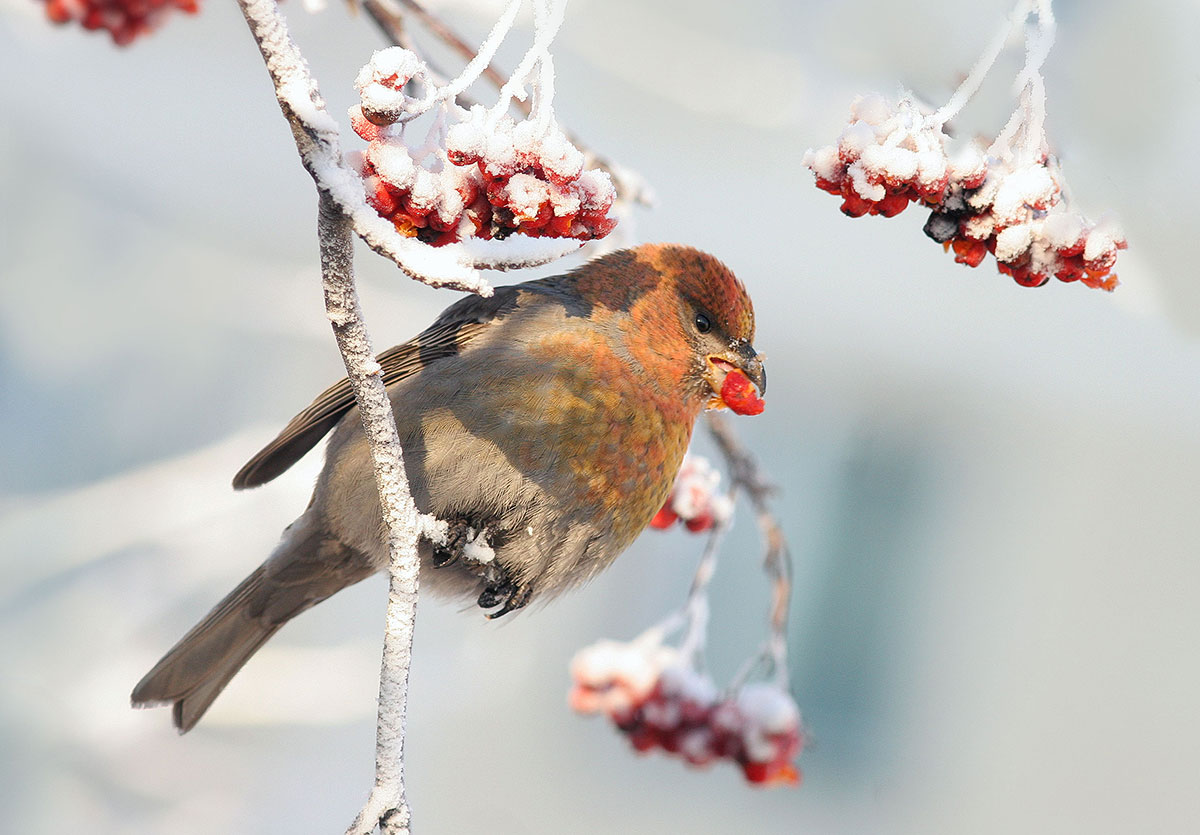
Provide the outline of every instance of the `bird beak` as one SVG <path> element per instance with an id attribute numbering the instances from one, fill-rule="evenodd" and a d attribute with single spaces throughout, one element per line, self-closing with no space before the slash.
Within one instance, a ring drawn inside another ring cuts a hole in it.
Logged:
<path id="1" fill-rule="evenodd" d="M 737 405 L 726 402 L 724 393 L 726 378 L 734 371 L 741 371 L 756 387 L 758 397 L 766 393 L 766 375 L 763 359 L 748 342 L 736 342 L 728 350 L 707 356 L 704 378 L 710 386 L 713 393 L 706 405 L 708 409 L 732 408 L 736 412 L 743 413 Z"/>

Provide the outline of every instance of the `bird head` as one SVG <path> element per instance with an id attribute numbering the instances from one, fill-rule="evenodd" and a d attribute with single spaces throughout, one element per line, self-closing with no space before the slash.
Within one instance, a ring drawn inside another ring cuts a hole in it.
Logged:
<path id="1" fill-rule="evenodd" d="M 753 307 L 742 283 L 717 258 L 687 246 L 650 244 L 604 257 L 587 265 L 579 287 L 585 297 L 623 315 L 617 317 L 628 352 L 665 395 L 680 396 L 696 408 L 730 408 L 740 413 L 753 414 L 762 410 L 761 394 L 765 393 L 766 377 L 763 359 L 752 346 L 755 330 Z"/>

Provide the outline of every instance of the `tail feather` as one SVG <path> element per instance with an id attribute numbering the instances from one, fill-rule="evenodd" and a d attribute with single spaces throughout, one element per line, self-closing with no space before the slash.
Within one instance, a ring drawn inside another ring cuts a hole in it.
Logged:
<path id="1" fill-rule="evenodd" d="M 238 671 L 263 644 L 290 619 L 347 586 L 364 579 L 380 567 L 360 551 L 342 543 L 312 517 L 304 515 L 285 531 L 284 537 L 272 556 L 229 593 L 154 666 L 131 692 L 134 706 L 173 704 L 174 723 L 181 732 L 190 731 Z"/>
<path id="2" fill-rule="evenodd" d="M 260 567 L 246 578 L 172 648 L 143 678 L 133 690 L 131 698 L 135 707 L 174 703 L 174 723 L 181 733 L 191 729 L 233 677 L 249 659 L 284 623 L 251 614 L 256 609 L 261 611 L 261 599 L 268 593 L 264 585 L 265 567 Z"/>

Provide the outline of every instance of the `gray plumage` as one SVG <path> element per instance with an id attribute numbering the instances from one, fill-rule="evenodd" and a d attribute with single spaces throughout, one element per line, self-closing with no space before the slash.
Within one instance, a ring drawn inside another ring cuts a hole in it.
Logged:
<path id="1" fill-rule="evenodd" d="M 703 336 L 689 329 L 699 304 L 712 306 L 710 281 L 733 282 L 729 296 L 745 299 L 740 283 L 712 257 L 683 248 L 644 249 L 608 255 L 572 274 L 498 289 L 492 298 L 466 297 L 449 307 L 422 335 L 379 356 L 395 415 L 414 500 L 419 510 L 451 523 L 453 533 L 484 529 L 497 557 L 486 565 L 462 559 L 455 542 L 439 548 L 420 540 L 422 590 L 476 599 L 494 617 L 565 590 L 599 572 L 630 544 L 664 500 L 687 444 L 694 419 L 713 392 L 703 357 L 718 353 L 742 364 L 761 382 L 762 368 L 748 342 L 753 333 L 752 313 L 711 311 L 717 332 Z M 333 429 L 309 508 L 286 530 L 274 553 L 171 649 L 132 691 L 134 705 L 173 703 L 176 726 L 189 731 L 248 658 L 288 620 L 334 593 L 386 567 L 388 556 L 369 450 L 347 380 L 325 391 L 235 476 L 236 489 L 257 486 L 283 472 Z M 676 277 L 644 255 L 662 259 L 664 253 L 681 263 Z M 663 349 L 638 353 L 656 339 Z"/>

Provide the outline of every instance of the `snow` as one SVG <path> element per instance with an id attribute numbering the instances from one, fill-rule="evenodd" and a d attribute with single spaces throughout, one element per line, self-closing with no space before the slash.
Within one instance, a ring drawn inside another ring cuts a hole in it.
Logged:
<path id="1" fill-rule="evenodd" d="M 610 640 L 601 640 L 577 651 L 569 666 L 573 680 L 587 690 L 586 696 L 576 687 L 577 698 L 573 695 L 573 708 L 587 712 L 610 712 L 631 707 L 643 701 L 654 688 L 664 670 L 678 666 L 678 652 L 672 648 L 648 641 L 621 642 Z"/>
<path id="2" fill-rule="evenodd" d="M 732 517 L 733 504 L 729 496 L 716 492 L 722 476 L 705 457 L 690 455 L 685 457 L 675 481 L 669 501 L 672 510 L 685 521 L 711 514 L 715 522 L 723 524 Z"/>
<path id="3" fill-rule="evenodd" d="M 414 101 L 403 93 L 404 86 L 413 78 L 424 79 L 427 75 L 427 67 L 412 51 L 396 46 L 376 51 L 357 74 L 354 85 L 359 92 L 364 112 L 386 116 L 394 120 L 403 113 L 415 107 Z"/>
<path id="4" fill-rule="evenodd" d="M 819 149 L 808 149 L 802 159 L 802 165 L 809 168 L 820 178 L 824 180 L 833 180 L 840 176 L 840 162 L 837 146 L 826 146 Z"/>
<path id="5" fill-rule="evenodd" d="M 1028 208 L 1043 209 L 1057 200 L 1058 185 L 1048 168 L 1043 164 L 1027 166 L 1010 172 L 999 181 L 997 190 L 992 203 L 992 211 L 998 223 L 1007 227 L 1024 219 Z"/>
<path id="6" fill-rule="evenodd" d="M 314 86 L 310 78 L 298 75 L 292 75 L 278 84 L 276 88 L 277 97 L 287 105 L 297 118 L 318 132 L 337 133 L 338 125 L 327 112 L 313 101 Z"/>
<path id="7" fill-rule="evenodd" d="M 395 86 L 403 86 L 409 79 L 420 76 L 426 72 L 425 64 L 412 51 L 396 46 L 374 52 L 369 62 L 360 71 L 355 80 L 355 88 L 361 90 L 371 83 L 389 79 L 393 80 L 389 82 Z"/>
<path id="8" fill-rule="evenodd" d="M 1034 223 L 1022 223 L 1003 229 L 997 234 L 995 256 L 997 260 L 1006 263 L 1015 261 L 1028 250 L 1034 240 L 1035 228 Z"/>
<path id="9" fill-rule="evenodd" d="M 908 181 L 916 176 L 918 169 L 918 154 L 903 147 L 872 145 L 863 150 L 861 158 L 863 168 L 869 173 L 881 178 L 887 177 L 900 181 Z"/>
<path id="10" fill-rule="evenodd" d="M 571 238 L 534 238 L 519 233 L 510 236 L 502 241 L 491 239 L 470 238 L 438 249 L 452 251 L 459 256 L 462 262 L 483 269 L 509 270 L 538 266 L 552 262 L 578 249 L 585 242 Z"/>
<path id="11" fill-rule="evenodd" d="M 743 686 L 736 695 L 736 705 L 745 722 L 742 732 L 748 758 L 752 761 L 765 762 L 776 757 L 777 749 L 770 736 L 797 732 L 800 724 L 800 712 L 793 698 L 779 686 L 763 682 L 752 682 Z"/>
<path id="12" fill-rule="evenodd" d="M 691 667 L 678 665 L 668 667 L 663 670 L 660 679 L 664 692 L 677 696 L 695 704 L 706 705 L 716 703 L 719 694 L 717 687 L 710 677 Z"/>
<path id="13" fill-rule="evenodd" d="M 535 153 L 544 168 L 554 176 L 563 180 L 571 180 L 579 177 L 584 167 L 584 156 L 567 138 L 557 126 L 553 127 L 537 140 Z"/>
<path id="14" fill-rule="evenodd" d="M 520 173 L 512 176 L 507 185 L 508 206 L 519 216 L 525 219 L 532 219 L 537 217 L 541 206 L 550 201 L 551 193 L 549 183 L 528 174 Z"/>
<path id="15" fill-rule="evenodd" d="M 1042 235 L 1051 246 L 1060 249 L 1067 249 L 1078 244 L 1087 236 L 1087 225 L 1083 218 L 1076 214 L 1065 212 L 1055 212 L 1048 215 L 1042 228 Z"/>
<path id="16" fill-rule="evenodd" d="M 862 121 L 869 125 L 881 125 L 891 117 L 892 110 L 887 100 L 880 94 L 873 93 L 858 96 L 851 102 L 851 121 Z"/>
<path id="17" fill-rule="evenodd" d="M 1123 243 L 1124 239 L 1118 228 L 1110 221 L 1104 220 L 1089 232 L 1083 253 L 1084 260 L 1091 261 L 1115 255 L 1118 243 Z"/>

